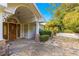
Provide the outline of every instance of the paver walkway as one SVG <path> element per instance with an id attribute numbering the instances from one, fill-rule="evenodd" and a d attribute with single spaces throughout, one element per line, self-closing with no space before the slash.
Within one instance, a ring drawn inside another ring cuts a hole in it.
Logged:
<path id="1" fill-rule="evenodd" d="M 28 56 L 26 55 L 30 56 L 34 56 L 45 55 L 52 55 L 54 54 L 50 52 L 54 52 L 54 49 L 52 48 L 56 48 L 54 46 L 46 45 L 43 43 L 37 43 L 33 40 L 21 39 L 13 42 L 11 42 L 12 44 L 10 48 L 10 49 L 13 53 L 12 52 L 12 56 L 20 55 L 18 56 Z"/>
<path id="2" fill-rule="evenodd" d="M 33 40 L 21 39 L 11 42 L 12 44 L 10 48 L 11 53 L 12 52 L 11 56 L 64 56 L 62 55 L 66 56 L 79 55 L 79 49 L 70 48 L 64 47 L 62 46 L 61 41 L 60 39 L 59 41 L 59 37 L 57 38 L 58 37 L 54 38 L 44 43 L 37 43 Z"/>

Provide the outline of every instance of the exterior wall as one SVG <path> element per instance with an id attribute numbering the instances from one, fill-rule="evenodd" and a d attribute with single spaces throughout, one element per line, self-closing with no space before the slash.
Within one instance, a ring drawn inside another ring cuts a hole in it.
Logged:
<path id="1" fill-rule="evenodd" d="M 28 24 L 24 24 L 24 38 L 28 39 Z"/>
<path id="2" fill-rule="evenodd" d="M 0 11 L 0 40 L 3 40 L 3 23 L 2 23 L 3 21 L 2 21 L 2 12 Z M 0 9 L 1 10 L 1 9 Z"/>
<path id="3" fill-rule="evenodd" d="M 34 39 L 36 34 L 36 24 L 34 23 L 30 23 L 29 26 L 29 32 L 28 30 L 29 34 L 28 32 L 29 35 L 29 39 L 32 38 Z"/>
<path id="4" fill-rule="evenodd" d="M 3 9 L 0 5 L 0 55 L 3 55 L 5 52 L 4 45 L 5 47 L 5 40 L 3 38 L 3 20 L 2 16 L 3 12 Z"/>
<path id="5" fill-rule="evenodd" d="M 25 24 L 24 29 L 24 38 L 30 39 L 35 37 L 36 32 L 34 31 L 36 31 L 35 27 L 36 27 L 35 23 L 31 23 L 29 24 Z"/>
<path id="6" fill-rule="evenodd" d="M 0 42 L 2 45 L 1 41 L 4 41 L 3 36 L 3 9 L 4 8 L 0 7 Z"/>

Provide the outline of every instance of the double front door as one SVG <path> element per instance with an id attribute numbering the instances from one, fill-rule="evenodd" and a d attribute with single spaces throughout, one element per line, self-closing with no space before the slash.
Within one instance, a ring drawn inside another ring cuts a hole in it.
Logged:
<path id="1" fill-rule="evenodd" d="M 5 40 L 6 39 L 12 41 L 16 39 L 18 38 L 16 37 L 20 37 L 20 24 L 9 23 L 5 23 L 4 21 L 3 26 L 3 34 L 4 32 L 3 36 Z"/>

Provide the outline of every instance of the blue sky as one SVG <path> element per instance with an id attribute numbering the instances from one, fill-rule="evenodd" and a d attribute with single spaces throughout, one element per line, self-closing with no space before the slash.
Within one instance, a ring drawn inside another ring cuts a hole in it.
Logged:
<path id="1" fill-rule="evenodd" d="M 46 21 L 51 20 L 52 16 L 53 18 L 54 12 L 53 14 L 50 10 L 50 12 L 45 9 L 51 7 L 53 9 L 51 10 L 56 10 L 57 7 L 60 6 L 60 3 L 56 3 L 56 6 L 52 6 L 48 3 L 36 3 L 37 6 L 39 10 L 45 19 Z"/>

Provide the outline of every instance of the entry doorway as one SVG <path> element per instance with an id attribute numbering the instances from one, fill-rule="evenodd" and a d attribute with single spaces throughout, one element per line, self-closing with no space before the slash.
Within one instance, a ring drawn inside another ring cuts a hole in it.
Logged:
<path id="1" fill-rule="evenodd" d="M 12 23 L 3 22 L 3 38 L 7 40 L 8 41 L 13 41 L 17 39 L 18 38 L 20 38 L 20 24 Z"/>
<path id="2" fill-rule="evenodd" d="M 9 40 L 12 41 L 16 39 L 16 24 L 10 23 L 9 24 Z"/>

